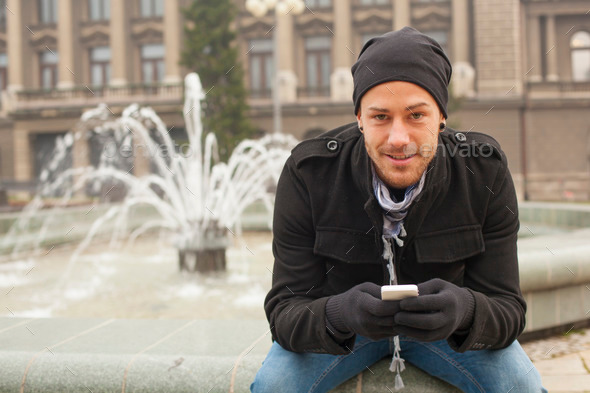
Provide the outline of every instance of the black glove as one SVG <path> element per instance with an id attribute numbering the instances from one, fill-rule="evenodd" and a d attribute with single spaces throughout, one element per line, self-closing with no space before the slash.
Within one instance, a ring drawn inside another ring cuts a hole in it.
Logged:
<path id="1" fill-rule="evenodd" d="M 394 329 L 394 315 L 400 310 L 399 301 L 385 301 L 381 300 L 381 287 L 375 283 L 366 282 L 356 286 L 341 294 L 337 295 L 331 297 L 326 304 L 326 318 L 329 326 L 330 325 L 339 331 L 335 333 L 350 334 L 355 333 L 376 340 L 397 335 Z"/>
<path id="2" fill-rule="evenodd" d="M 475 305 L 475 300 L 470 291 L 438 278 L 418 284 L 419 296 L 417 297 L 403 299 L 400 303 L 401 311 L 395 315 L 396 330 L 401 334 L 416 338 L 422 341 L 434 341 L 446 339 L 459 330 L 465 330 L 471 327 Z"/>

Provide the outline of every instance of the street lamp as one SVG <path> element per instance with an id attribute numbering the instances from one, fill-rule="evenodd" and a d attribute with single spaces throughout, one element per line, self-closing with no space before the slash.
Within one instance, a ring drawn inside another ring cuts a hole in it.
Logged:
<path id="1" fill-rule="evenodd" d="M 305 9 L 305 4 L 303 0 L 246 0 L 245 7 L 252 15 L 258 18 L 262 17 L 270 10 L 274 9 L 277 16 L 280 14 L 285 15 L 290 14 L 297 15 L 302 13 Z M 279 55 L 278 34 L 275 27 L 273 34 L 273 83 L 271 87 L 272 100 L 273 104 L 273 116 L 274 132 L 281 134 L 282 130 L 281 107 L 279 85 Z"/>

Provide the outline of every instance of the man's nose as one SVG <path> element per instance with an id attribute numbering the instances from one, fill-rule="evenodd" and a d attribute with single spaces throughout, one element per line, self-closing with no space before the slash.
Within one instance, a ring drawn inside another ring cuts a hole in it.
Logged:
<path id="1" fill-rule="evenodd" d="M 406 124 L 399 120 L 392 121 L 392 125 L 389 131 L 388 140 L 389 145 L 395 148 L 401 148 L 408 145 L 410 142 L 410 133 L 408 128 Z"/>

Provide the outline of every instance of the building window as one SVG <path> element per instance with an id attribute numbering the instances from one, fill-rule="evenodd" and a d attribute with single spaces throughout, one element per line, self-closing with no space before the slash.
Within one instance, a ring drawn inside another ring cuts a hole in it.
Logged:
<path id="1" fill-rule="evenodd" d="M 391 1 L 389 0 L 359 0 L 360 4 L 363 5 L 386 5 L 391 4 Z"/>
<path id="2" fill-rule="evenodd" d="M 142 81 L 145 83 L 154 83 L 161 82 L 164 77 L 164 46 L 161 44 L 148 44 L 141 47 L 142 77 Z"/>
<path id="3" fill-rule="evenodd" d="M 448 45 L 448 35 L 447 31 L 441 30 L 432 30 L 430 31 L 422 31 L 422 33 L 437 41 L 447 55 L 448 56 L 449 56 Z"/>
<path id="4" fill-rule="evenodd" d="M 326 8 L 331 7 L 332 4 L 331 0 L 305 0 L 305 5 L 310 8 Z"/>
<path id="5" fill-rule="evenodd" d="M 7 73 L 8 61 L 7 54 L 5 53 L 0 53 L 0 88 L 1 90 L 5 90 L 7 86 Z"/>
<path id="6" fill-rule="evenodd" d="M 140 0 L 140 13 L 141 17 L 147 18 L 154 17 L 159 17 L 163 16 L 163 0 Z"/>
<path id="7" fill-rule="evenodd" d="M 91 84 L 95 86 L 103 86 L 108 85 L 111 75 L 110 60 L 111 62 L 111 52 L 110 47 L 106 46 L 90 48 L 90 70 Z"/>
<path id="8" fill-rule="evenodd" d="M 57 23 L 58 18 L 57 5 L 57 0 L 38 0 L 39 20 L 40 24 L 53 24 Z"/>
<path id="9" fill-rule="evenodd" d="M 271 92 L 271 87 L 273 83 L 274 68 L 273 55 L 273 43 L 272 39 L 255 39 L 249 41 L 250 56 L 249 54 L 250 81 L 251 95 L 258 98 L 263 97 L 269 97 Z"/>
<path id="10" fill-rule="evenodd" d="M 309 37 L 305 39 L 306 62 L 306 72 L 308 93 L 314 95 L 328 95 L 329 93 L 331 70 L 331 38 L 328 36 L 318 36 L 314 37 Z"/>
<path id="11" fill-rule="evenodd" d="M 0 29 L 4 29 L 6 25 L 6 10 L 7 12 L 6 5 L 6 1 L 8 0 L 0 0 Z"/>
<path id="12" fill-rule="evenodd" d="M 89 19 L 92 21 L 96 21 L 109 20 L 110 18 L 110 0 L 88 0 Z"/>
<path id="13" fill-rule="evenodd" d="M 57 52 L 48 50 L 44 52 L 40 53 L 40 79 L 42 88 L 47 89 L 55 88 L 57 84 L 58 78 L 58 65 L 59 57 Z"/>
<path id="14" fill-rule="evenodd" d="M 570 41 L 572 68 L 572 76 L 574 81 L 590 81 L 590 33 L 586 31 L 577 31 L 572 37 Z"/>

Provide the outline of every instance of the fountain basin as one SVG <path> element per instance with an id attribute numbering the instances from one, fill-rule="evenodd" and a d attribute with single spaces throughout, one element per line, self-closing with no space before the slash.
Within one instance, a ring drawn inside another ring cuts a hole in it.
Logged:
<path id="1" fill-rule="evenodd" d="M 269 328 L 262 309 L 263 298 L 271 283 L 272 271 L 271 235 L 267 232 L 246 232 L 240 242 L 230 236 L 234 243 L 228 250 L 227 271 L 208 277 L 178 274 L 172 249 L 159 261 L 149 261 L 137 254 L 139 250 L 151 255 L 154 241 L 149 238 L 139 242 L 126 259 L 138 259 L 126 265 L 118 264 L 120 278 L 107 275 L 99 287 L 104 292 L 54 312 L 54 318 L 27 318 L 9 303 L 20 293 L 17 286 L 5 299 L 18 318 L 5 311 L 0 320 L 0 366 L 3 370 L 0 391 L 19 390 L 27 367 L 26 391 L 84 391 L 88 386 L 93 392 L 121 390 L 125 379 L 125 391 L 229 391 L 246 392 L 270 345 Z M 584 227 L 586 216 L 590 217 L 590 206 L 524 203 L 520 207 L 523 230 L 533 234 L 519 239 L 520 274 L 523 293 L 528 304 L 526 329 L 520 340 L 524 341 L 557 332 L 562 333 L 588 322 L 590 314 L 590 228 Z M 403 374 L 407 392 L 450 392 L 457 391 L 410 366 Z M 387 369 L 390 360 L 386 359 L 373 366 L 362 377 L 363 391 L 382 391 L 385 385 L 393 387 L 393 376 Z M 83 281 L 89 276 L 101 276 L 93 269 L 105 263 L 88 264 L 91 255 L 79 266 L 87 270 L 87 275 L 73 277 L 72 281 Z M 335 392 L 354 392 L 359 380 L 352 379 Z M 56 269 L 39 263 L 29 276 Z M 555 228 L 542 236 L 536 229 L 540 227 Z M 154 297 L 164 289 L 167 297 Z M 39 285 L 33 292 L 38 294 L 43 288 Z M 57 253 L 53 263 L 62 259 Z M 106 265 L 107 274 L 114 265 Z M 141 320 L 120 318 L 146 318 Z"/>
<path id="2" fill-rule="evenodd" d="M 3 376 L 0 380 L 0 391 L 10 391 L 59 392 L 177 392 L 249 392 L 249 387 L 271 344 L 268 325 L 263 320 L 241 320 L 238 325 L 235 321 L 203 320 L 57 319 L 44 319 L 0 318 L 0 364 Z M 403 373 L 406 393 L 449 393 L 457 390 L 409 365 Z M 362 381 L 363 391 L 382 391 L 386 385 L 393 390 L 393 375 L 387 368 L 386 361 L 371 367 L 371 372 L 363 373 Z M 333 391 L 343 393 L 358 391 L 359 382 L 354 378 Z"/>
<path id="3" fill-rule="evenodd" d="M 521 223 L 521 230 L 531 232 L 533 236 L 521 237 L 518 241 L 521 288 L 528 306 L 526 315 L 527 323 L 522 339 L 534 339 L 568 331 L 573 327 L 578 328 L 590 326 L 590 241 L 590 205 L 531 202 L 519 204 Z M 546 234 L 538 235 L 535 230 L 535 226 L 555 229 Z M 532 223 L 531 228 L 527 228 L 527 223 Z"/>

